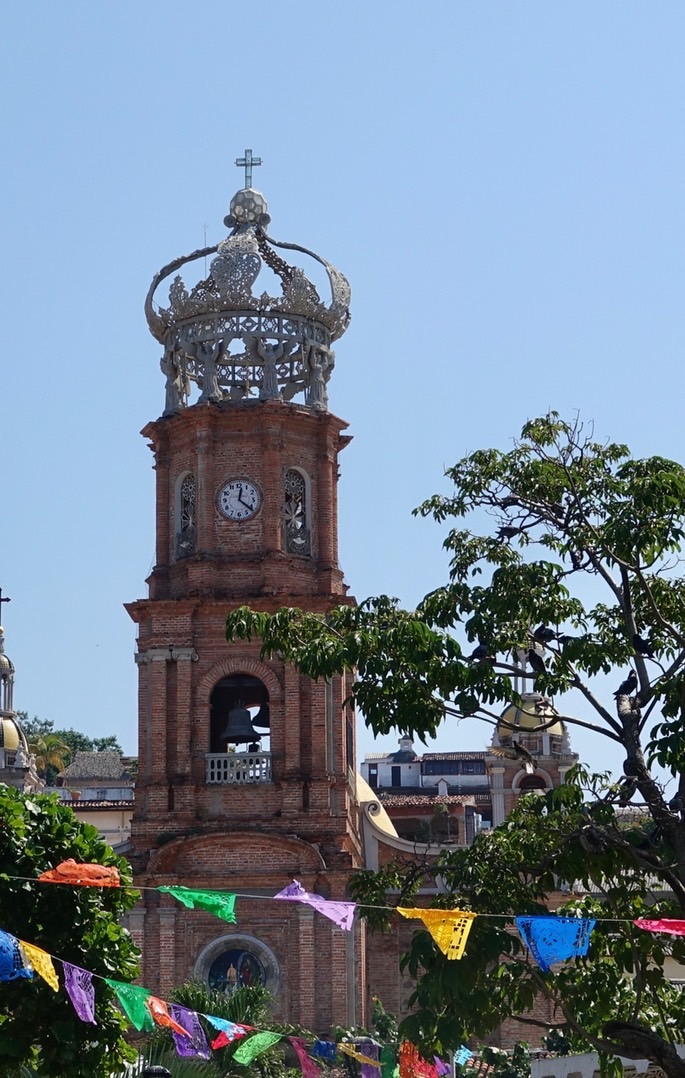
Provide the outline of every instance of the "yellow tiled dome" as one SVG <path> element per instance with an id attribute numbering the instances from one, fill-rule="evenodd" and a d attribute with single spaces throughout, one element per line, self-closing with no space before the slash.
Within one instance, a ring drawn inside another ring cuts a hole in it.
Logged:
<path id="1" fill-rule="evenodd" d="M 21 742 L 26 750 L 28 748 L 25 736 L 19 724 L 12 718 L 5 716 L 0 719 L 0 747 L 12 752 L 17 750 Z"/>
<path id="2" fill-rule="evenodd" d="M 532 733 L 541 726 L 546 726 L 546 731 L 552 736 L 563 736 L 564 730 L 561 722 L 557 722 L 550 726 L 546 725 L 557 714 L 552 704 L 539 693 L 528 693 L 521 696 L 522 703 L 520 707 L 509 705 L 501 715 L 501 719 L 505 720 L 508 725 L 500 724 L 497 729 L 499 737 L 508 737 L 515 736 L 517 730 Z"/>

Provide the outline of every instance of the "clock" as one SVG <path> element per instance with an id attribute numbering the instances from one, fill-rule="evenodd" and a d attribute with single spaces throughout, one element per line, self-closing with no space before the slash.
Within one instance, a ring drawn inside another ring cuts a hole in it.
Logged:
<path id="1" fill-rule="evenodd" d="M 240 477 L 228 480 L 218 492 L 217 503 L 219 510 L 223 516 L 232 521 L 242 522 L 251 518 L 259 511 L 262 501 L 262 494 L 256 484 L 245 478 Z"/>

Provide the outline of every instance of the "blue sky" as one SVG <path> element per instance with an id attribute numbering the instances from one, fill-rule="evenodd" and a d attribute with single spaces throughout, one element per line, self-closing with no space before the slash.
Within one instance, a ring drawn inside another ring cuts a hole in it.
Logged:
<path id="1" fill-rule="evenodd" d="M 630 443 L 636 453 L 683 457 L 683 337 L 685 7 L 679 2 L 504 0 L 350 3 L 129 2 L 6 3 L 0 57 L 5 132 L 0 205 L 3 310 L 1 587 L 14 600 L 3 612 L 8 651 L 17 666 L 17 706 L 94 734 L 116 732 L 128 751 L 135 751 L 136 709 L 135 630 L 121 604 L 144 595 L 153 553 L 153 471 L 140 428 L 164 408 L 158 349 L 143 323 L 142 304 L 152 274 L 172 257 L 224 237 L 223 218 L 241 175 L 232 162 L 249 145 L 264 159 L 254 181 L 269 199 L 272 235 L 316 249 L 345 272 L 353 285 L 353 324 L 337 348 L 330 407 L 349 422 L 354 441 L 341 458 L 341 558 L 352 592 L 359 598 L 386 591 L 410 606 L 446 576 L 439 527 L 411 517 L 411 508 L 444 485 L 442 470 L 469 450 L 493 444 L 506 449 L 526 418 L 553 408 L 595 420 L 597 434 Z M 441 735 L 441 748 L 481 747 L 487 732 L 462 725 Z M 587 760 L 606 749 L 581 735 L 574 742 Z"/>

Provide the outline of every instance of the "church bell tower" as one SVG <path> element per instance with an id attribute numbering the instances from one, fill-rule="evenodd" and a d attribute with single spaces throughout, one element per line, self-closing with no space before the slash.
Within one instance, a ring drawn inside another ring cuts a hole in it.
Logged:
<path id="1" fill-rule="evenodd" d="M 156 554 L 147 597 L 126 606 L 138 627 L 139 713 L 139 768 L 132 836 L 134 869 L 139 885 L 179 884 L 251 895 L 237 900 L 237 925 L 224 924 L 210 914 L 181 907 L 171 897 L 149 889 L 130 926 L 143 950 L 142 983 L 162 994 L 191 976 L 225 992 L 260 981 L 274 994 L 276 1016 L 319 1030 L 364 1020 L 362 927 L 345 932 L 304 905 L 269 898 L 296 877 L 308 891 L 344 900 L 350 872 L 361 864 L 355 773 L 354 716 L 345 703 L 349 687 L 341 677 L 313 683 L 276 657 L 262 662 L 258 643 L 226 643 L 226 613 L 240 604 L 271 612 L 288 605 L 320 612 L 350 600 L 338 562 L 337 531 L 338 455 L 347 443 L 346 424 L 328 410 L 328 388 L 335 361 L 334 344 L 348 326 L 350 290 L 346 278 L 323 258 L 296 244 L 273 240 L 265 197 L 251 186 L 252 154 L 245 151 L 246 184 L 231 200 L 225 240 L 166 265 L 154 278 L 146 300 L 148 327 L 161 346 L 165 393 L 163 416 L 145 426 L 156 471 Z M 328 291 L 323 297 L 299 264 L 312 259 Z M 206 277 L 187 284 L 176 272 L 207 264 Z M 167 303 L 157 305 L 158 288 L 170 279 Z"/>

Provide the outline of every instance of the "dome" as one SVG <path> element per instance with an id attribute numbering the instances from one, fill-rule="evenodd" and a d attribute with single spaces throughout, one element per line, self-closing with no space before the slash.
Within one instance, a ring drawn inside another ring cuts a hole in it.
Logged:
<path id="1" fill-rule="evenodd" d="M 564 733 L 563 723 L 559 720 L 550 726 L 546 725 L 558 714 L 549 698 L 537 693 L 523 693 L 521 697 L 521 707 L 511 704 L 502 713 L 501 718 L 509 725 L 498 724 L 497 733 L 499 738 L 515 736 L 518 731 L 529 733 L 534 733 L 541 726 L 546 727 L 545 732 L 553 736 L 561 737 Z"/>
<path id="2" fill-rule="evenodd" d="M 5 716 L 0 719 L 0 748 L 4 749 L 10 752 L 16 752 L 21 743 L 25 752 L 28 752 L 28 745 L 23 731 L 18 721 L 9 716 Z"/>

